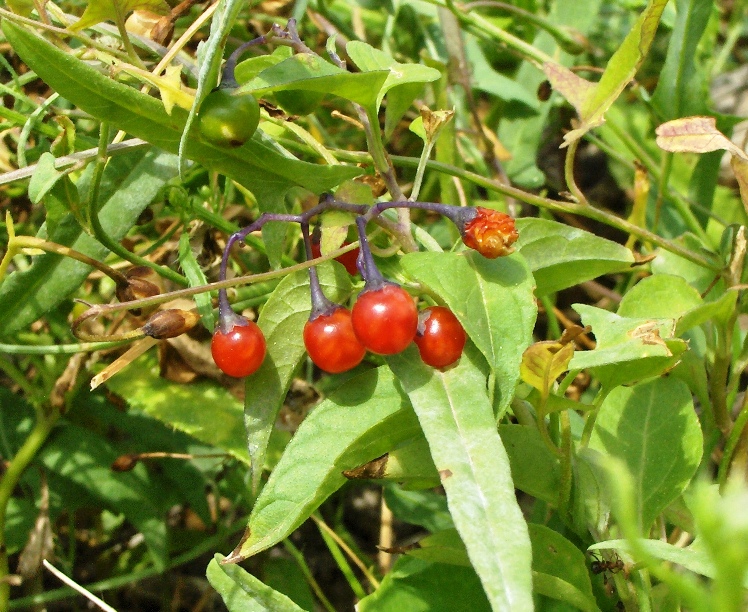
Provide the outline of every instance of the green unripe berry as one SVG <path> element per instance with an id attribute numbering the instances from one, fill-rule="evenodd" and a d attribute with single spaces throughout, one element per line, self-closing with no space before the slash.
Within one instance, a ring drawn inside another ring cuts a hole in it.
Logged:
<path id="1" fill-rule="evenodd" d="M 252 94 L 234 94 L 231 89 L 216 89 L 204 99 L 198 114 L 198 123 L 200 132 L 203 138 L 212 144 L 222 147 L 237 147 L 241 146 L 252 137 L 258 126 L 260 114 L 259 104 Z"/>

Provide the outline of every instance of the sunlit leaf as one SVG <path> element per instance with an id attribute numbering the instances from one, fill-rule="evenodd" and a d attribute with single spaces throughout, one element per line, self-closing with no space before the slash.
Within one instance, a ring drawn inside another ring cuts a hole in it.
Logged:
<path id="1" fill-rule="evenodd" d="M 237 562 L 268 548 L 281 541 L 304 522 L 323 501 L 347 481 L 341 472 L 356 467 L 387 452 L 419 430 L 416 418 L 389 370 L 382 366 L 355 377 L 343 385 L 314 409 L 297 430 L 261 492 L 253 507 L 245 537 L 228 559 L 232 562 Z"/>
<path id="2" fill-rule="evenodd" d="M 260 580 L 237 565 L 228 565 L 222 564 L 225 558 L 220 554 L 216 554 L 207 567 L 206 575 L 211 585 L 220 595 L 229 612 L 265 612 L 269 610 L 276 612 L 302 612 L 302 609 L 287 597 L 261 582 Z"/>
<path id="3" fill-rule="evenodd" d="M 681 152 L 704 153 L 720 150 L 725 150 L 744 159 L 748 160 L 748 156 L 716 128 L 716 118 L 709 116 L 695 116 L 676 119 L 664 123 L 657 127 L 655 131 L 657 135 L 656 141 L 659 147 L 670 152 Z"/>
<path id="4" fill-rule="evenodd" d="M 410 399 L 430 448 L 431 454 L 447 495 L 450 512 L 493 609 L 532 610 L 531 555 L 527 526 L 517 503 L 507 455 L 497 431 L 494 414 L 486 393 L 486 379 L 477 364 L 475 351 L 467 351 L 456 366 L 444 372 L 433 369 L 423 364 L 415 347 L 386 359 Z"/>
<path id="5" fill-rule="evenodd" d="M 702 455 L 702 434 L 691 395 L 684 382 L 670 378 L 656 378 L 631 387 L 619 387 L 611 392 L 601 406 L 588 447 L 623 461 L 633 478 L 636 492 L 635 502 L 640 531 L 645 534 L 659 514 L 682 492 L 695 473 Z"/>
<path id="6" fill-rule="evenodd" d="M 154 13 L 164 15 L 169 14 L 170 10 L 169 5 L 163 0 L 88 0 L 88 5 L 81 18 L 68 29 L 75 31 L 90 27 L 107 20 L 120 24 L 124 24 L 126 16 L 134 10 L 147 10 Z"/>
<path id="7" fill-rule="evenodd" d="M 286 276 L 279 284 L 264 306 L 258 321 L 267 341 L 267 355 L 259 370 L 246 379 L 245 410 L 244 417 L 251 464 L 252 486 L 257 489 L 264 465 L 267 446 L 279 411 L 282 406 L 294 374 L 305 353 L 302 332 L 311 311 L 308 271 L 303 270 Z M 345 301 L 349 296 L 352 289 L 349 277 L 341 266 L 335 263 L 318 266 L 320 283 L 326 296 L 337 303 Z"/>
<path id="8" fill-rule="evenodd" d="M 574 353 L 575 347 L 572 342 L 564 344 L 554 341 L 541 341 L 529 346 L 523 355 L 520 373 L 523 381 L 537 389 L 543 394 L 547 394 L 558 377 L 568 369 L 568 365 Z"/>
<path id="9" fill-rule="evenodd" d="M 495 374 L 499 394 L 497 410 L 503 410 L 511 401 L 519 375 L 519 368 L 524 350 L 532 341 L 532 333 L 537 311 L 533 293 L 534 283 L 523 258 L 516 255 L 489 260 L 474 252 L 454 253 L 421 252 L 404 255 L 401 261 L 406 272 L 438 295 L 455 314 L 472 340 L 484 355 Z"/>

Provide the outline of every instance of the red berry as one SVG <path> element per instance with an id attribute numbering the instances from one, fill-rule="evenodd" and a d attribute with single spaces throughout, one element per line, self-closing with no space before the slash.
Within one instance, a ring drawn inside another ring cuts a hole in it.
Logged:
<path id="1" fill-rule="evenodd" d="M 515 250 L 511 247 L 519 236 L 515 227 L 514 219 L 507 214 L 491 209 L 476 207 L 476 216 L 470 221 L 465 224 L 463 234 L 463 241 L 465 245 L 481 253 L 484 257 L 492 259 L 510 254 Z"/>
<path id="2" fill-rule="evenodd" d="M 235 325 L 229 332 L 223 333 L 218 327 L 213 336 L 211 346 L 211 352 L 216 365 L 227 375 L 238 378 L 248 376 L 258 370 L 264 359 L 266 352 L 266 342 L 262 332 L 257 324 L 246 319 L 245 322 Z"/>
<path id="3" fill-rule="evenodd" d="M 342 264 L 350 275 L 353 276 L 358 273 L 357 260 L 359 252 L 358 247 L 335 258 L 335 260 Z M 321 251 L 319 242 L 312 240 L 312 254 L 315 259 L 321 256 Z M 351 242 L 345 241 L 342 246 L 347 246 Z"/>
<path id="4" fill-rule="evenodd" d="M 320 368 L 329 373 L 338 373 L 350 370 L 362 361 L 367 350 L 355 336 L 351 320 L 351 313 L 347 308 L 339 307 L 329 314 L 320 315 L 305 324 L 303 335 L 305 347 L 312 361 Z"/>
<path id="5" fill-rule="evenodd" d="M 444 368 L 456 362 L 461 356 L 466 340 L 466 334 L 458 319 L 448 308 L 440 306 L 428 307 L 419 314 L 418 332 L 415 337 L 414 341 L 418 347 L 422 359 L 426 364 L 436 368 Z"/>
<path id="6" fill-rule="evenodd" d="M 397 285 L 387 284 L 377 290 L 366 290 L 360 294 L 352 310 L 352 322 L 355 335 L 366 348 L 375 353 L 386 355 L 398 353 L 405 349 L 415 337 L 418 321 L 418 312 L 413 298 L 403 289 Z"/>

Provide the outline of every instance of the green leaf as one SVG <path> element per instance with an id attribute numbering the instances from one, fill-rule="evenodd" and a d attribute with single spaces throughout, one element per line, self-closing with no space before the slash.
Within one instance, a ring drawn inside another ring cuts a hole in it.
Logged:
<path id="1" fill-rule="evenodd" d="M 447 500 L 445 496 L 434 491 L 409 491 L 397 486 L 384 486 L 384 494 L 387 505 L 396 517 L 400 520 L 411 524 L 420 526 L 433 533 L 453 528 L 454 524 L 447 505 Z"/>
<path id="2" fill-rule="evenodd" d="M 414 89 L 409 87 L 389 93 L 393 88 L 404 85 L 421 84 L 438 80 L 440 76 L 439 71 L 430 67 L 414 63 L 405 64 L 397 62 L 388 54 L 362 41 L 351 41 L 346 46 L 346 52 L 357 67 L 364 72 L 386 70 L 388 75 L 377 94 L 374 109 L 378 110 L 385 94 L 388 94 L 388 100 L 396 105 L 403 113 L 418 94 Z M 398 99 L 398 92 L 403 97 Z"/>
<path id="3" fill-rule="evenodd" d="M 165 519 L 165 509 L 157 504 L 159 489 L 152 483 L 144 466 L 138 465 L 130 472 L 113 472 L 109 467 L 119 455 L 104 438 L 76 425 L 67 424 L 58 428 L 36 457 L 45 468 L 83 488 L 105 507 L 124 515 L 143 535 L 156 567 L 164 569 L 168 561 L 168 542 Z"/>
<path id="4" fill-rule="evenodd" d="M 507 161 L 504 166 L 512 182 L 524 187 L 538 189 L 545 185 L 545 176 L 537 166 L 538 152 L 547 144 L 546 131 L 549 113 L 556 106 L 551 103 L 538 104 L 537 110 L 530 109 L 523 101 L 508 101 L 504 109 L 502 120 L 499 127 L 498 138 L 512 154 L 512 159 Z M 546 19 L 558 27 L 572 27 L 583 36 L 587 36 L 597 26 L 602 0 L 582 0 L 573 2 L 552 2 Z M 573 64 L 574 58 L 560 49 L 558 44 L 551 34 L 544 30 L 533 39 L 533 47 L 555 57 L 560 64 L 567 66 Z M 521 83 L 529 92 L 535 92 L 545 77 L 537 68 L 534 62 L 526 61 L 521 65 L 514 78 L 517 83 Z"/>
<path id="5" fill-rule="evenodd" d="M 269 548 L 281 541 L 302 524 L 323 501 L 347 481 L 341 471 L 354 468 L 392 449 L 399 443 L 413 436 L 418 429 L 416 418 L 388 369 L 381 367 L 352 378 L 315 408 L 303 422 L 289 443 L 254 505 L 244 539 L 229 558 L 231 562 L 236 562 Z"/>
<path id="6" fill-rule="evenodd" d="M 206 575 L 211 585 L 220 595 L 229 612 L 266 612 L 271 610 L 275 612 L 302 612 L 302 609 L 286 596 L 272 589 L 237 565 L 224 565 L 225 556 L 217 553 L 207 567 Z"/>
<path id="7" fill-rule="evenodd" d="M 375 103 L 378 93 L 389 76 L 389 72 L 384 70 L 364 71 L 357 73 L 349 73 L 318 56 L 306 53 L 300 53 L 264 70 L 256 77 L 241 86 L 238 91 L 242 93 L 252 93 L 258 95 L 275 91 L 296 90 L 326 93 L 338 96 L 365 106 L 370 106 Z"/>
<path id="8" fill-rule="evenodd" d="M 515 220 L 519 236 L 516 247 L 527 261 L 537 284 L 536 295 L 541 296 L 570 287 L 602 275 L 628 270 L 634 262 L 634 258 L 630 250 L 621 245 L 582 230 L 549 220 L 533 218 L 523 218 Z"/>
<path id="9" fill-rule="evenodd" d="M 59 304 L 78 288 L 91 271 L 90 267 L 75 260 L 46 253 L 36 258 L 29 269 L 12 273 L 0 284 L 0 330 L 2 335 L 10 334 L 27 326 Z M 113 158 L 107 166 L 103 179 L 110 184 L 109 188 L 102 187 L 101 196 L 104 203 L 99 215 L 103 228 L 112 239 L 120 240 L 134 224 L 141 213 L 157 194 L 164 184 L 176 175 L 176 157 L 152 150 L 147 152 L 139 151 Z M 95 259 L 103 260 L 108 252 L 100 243 L 82 231 L 80 226 L 71 215 L 66 215 L 53 233 L 48 236 L 51 241 L 70 247 Z M 38 235 L 47 239 L 47 232 L 43 227 Z M 6 19 L 2 27 L 9 26 Z"/>
<path id="10" fill-rule="evenodd" d="M 674 337 L 675 321 L 671 319 L 622 317 L 613 313 L 587 305 L 576 304 L 572 307 L 581 314 L 584 325 L 591 325 L 597 341 L 597 347 L 591 351 L 577 351 L 569 364 L 571 370 L 590 369 L 607 389 L 657 375 L 675 365 L 680 354 L 687 349 L 687 343 Z"/>
<path id="11" fill-rule="evenodd" d="M 51 87 L 76 106 L 100 120 L 106 121 L 134 136 L 142 138 L 167 151 L 177 153 L 188 115 L 182 108 L 175 107 L 171 115 L 167 114 L 161 102 L 133 88 L 111 80 L 72 55 L 64 52 L 30 31 L 4 20 L 1 27 L 17 54 Z M 343 166 L 327 166 L 303 162 L 280 154 L 273 148 L 264 144 L 256 137 L 240 148 L 232 149 L 221 149 L 197 140 L 190 141 L 186 154 L 208 168 L 222 173 L 245 185 L 257 195 L 259 190 L 258 202 L 268 193 L 275 193 L 280 199 L 291 186 L 298 185 L 317 193 L 331 189 L 341 182 L 362 173 L 360 169 Z"/>
<path id="12" fill-rule="evenodd" d="M 415 348 L 411 347 L 402 353 L 386 358 L 410 399 L 430 448 L 434 463 L 439 471 L 453 520 L 466 546 L 472 564 L 479 576 L 494 610 L 532 610 L 531 553 L 527 527 L 516 499 L 507 455 L 497 432 L 493 411 L 486 392 L 486 379 L 476 363 L 481 358 L 472 351 L 466 351 L 457 366 L 443 372 L 430 368 L 422 363 Z"/>
<path id="13" fill-rule="evenodd" d="M 732 291 L 725 293 L 715 301 L 705 302 L 697 289 L 682 277 L 666 274 L 654 274 L 643 279 L 627 292 L 620 303 L 618 311 L 619 316 L 634 317 L 671 318 L 676 320 L 676 335 L 681 335 L 686 331 L 711 319 L 722 320 L 733 312 L 736 306 L 737 293 Z"/>
<path id="14" fill-rule="evenodd" d="M 625 294 L 618 308 L 618 316 L 633 318 L 638 317 L 646 317 L 662 319 L 678 319 L 687 312 L 702 305 L 703 300 L 697 290 L 681 277 L 667 274 L 655 274 L 641 280 Z"/>
<path id="15" fill-rule="evenodd" d="M 170 13 L 169 5 L 163 0 L 88 0 L 88 5 L 81 18 L 68 28 L 72 31 L 77 31 L 97 24 L 103 21 L 109 20 L 119 24 L 124 24 L 126 16 L 134 10 L 145 10 L 162 15 L 166 15 Z"/>
<path id="16" fill-rule="evenodd" d="M 287 276 L 280 282 L 264 306 L 258 321 L 267 341 L 267 354 L 263 363 L 256 373 L 246 379 L 245 389 L 244 416 L 251 466 L 251 475 L 254 491 L 258 488 L 264 465 L 267 447 L 275 422 L 291 384 L 294 373 L 305 354 L 302 332 L 311 311 L 311 303 L 308 274 L 307 270 L 301 270 Z M 329 263 L 317 267 L 320 283 L 327 297 L 337 303 L 345 302 L 352 290 L 350 278 L 341 265 Z"/>
<path id="17" fill-rule="evenodd" d="M 530 523 L 528 527 L 533 553 L 533 583 L 536 592 L 551 598 L 567 602 L 586 612 L 596 612 L 598 608 L 594 597 L 584 554 L 573 544 L 559 533 L 543 525 Z"/>
<path id="18" fill-rule="evenodd" d="M 698 47 L 715 6 L 711 0 L 676 0 L 676 21 L 671 35 L 665 62 L 660 72 L 658 83 L 651 100 L 660 117 L 665 120 L 692 115 L 701 115 L 707 112 L 707 101 L 709 97 L 709 73 L 699 62 Z"/>
<path id="19" fill-rule="evenodd" d="M 420 282 L 443 299 L 459 320 L 467 333 L 486 358 L 494 374 L 499 395 L 495 404 L 499 413 L 508 406 L 514 394 L 523 352 L 532 341 L 532 333 L 537 311 L 533 290 L 534 286 L 532 277 L 523 258 L 516 255 L 489 260 L 474 252 L 452 253 L 423 252 L 407 254 L 400 260 L 407 274 Z"/>
<path id="20" fill-rule="evenodd" d="M 491 610 L 473 568 L 429 562 L 405 556 L 398 559 L 391 570 L 384 578 L 376 591 L 359 602 L 356 609 L 360 612 L 403 611 L 458 612 L 482 612 Z M 505 608 L 509 611 L 517 608 Z"/>
<path id="21" fill-rule="evenodd" d="M 29 183 L 28 192 L 29 199 L 35 204 L 38 204 L 42 199 L 54 186 L 64 174 L 56 170 L 55 163 L 55 158 L 49 151 L 42 154 L 37 163 Z"/>
<path id="22" fill-rule="evenodd" d="M 225 389 L 207 381 L 199 381 L 186 385 L 177 385 L 159 376 L 158 365 L 152 356 L 143 356 L 129 365 L 125 373 L 111 378 L 105 383 L 108 388 L 125 399 L 130 406 L 199 440 L 223 450 L 242 461 L 247 462 L 246 440 L 242 423 L 242 405 Z"/>
<path id="23" fill-rule="evenodd" d="M 553 455 L 543 440 L 537 429 L 515 424 L 501 424 L 498 429 L 501 439 L 509 459 L 513 483 L 516 488 L 544 501 L 553 507 L 558 503 L 558 493 L 560 485 L 560 471 L 557 458 Z"/>
<path id="24" fill-rule="evenodd" d="M 208 282 L 201 268 L 196 259 L 191 247 L 189 234 L 185 232 L 180 237 L 178 255 L 180 265 L 188 281 L 190 287 L 205 286 Z M 215 320 L 210 292 L 195 294 L 194 298 L 203 325 L 212 335 L 215 325 Z"/>
<path id="25" fill-rule="evenodd" d="M 591 129 L 603 125 L 605 113 L 633 78 L 644 60 L 655 35 L 661 15 L 668 0 L 651 0 L 617 50 L 610 59 L 599 82 L 595 84 L 585 80 L 558 64 L 548 63 L 544 65 L 544 71 L 555 89 L 564 95 L 571 104 L 576 108 L 581 120 L 581 125 L 564 135 L 564 140 L 567 145 L 580 138 Z"/>
<path id="26" fill-rule="evenodd" d="M 675 499 L 681 494 L 695 473 L 700 461 L 702 452 L 702 436 L 691 395 L 684 382 L 670 378 L 656 378 L 631 387 L 619 387 L 610 393 L 601 406 L 588 448 L 622 460 L 633 477 L 640 530 L 644 532 L 649 529 L 657 516 Z"/>

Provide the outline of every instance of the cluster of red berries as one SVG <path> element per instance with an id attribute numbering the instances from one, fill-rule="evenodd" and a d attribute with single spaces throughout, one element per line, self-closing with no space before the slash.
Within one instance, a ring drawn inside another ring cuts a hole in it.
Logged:
<path id="1" fill-rule="evenodd" d="M 368 245 L 365 230 L 367 215 L 361 214 L 357 219 L 360 247 L 357 259 L 357 267 L 366 282 L 351 310 L 330 301 L 323 295 L 314 266 L 309 269 L 312 304 L 312 312 L 303 332 L 304 345 L 313 363 L 326 372 L 337 373 L 348 371 L 361 363 L 367 351 L 381 355 L 397 354 L 415 341 L 424 363 L 435 368 L 445 368 L 455 363 L 461 356 L 466 340 L 465 331 L 456 316 L 445 306 L 431 306 L 419 312 L 412 296 L 399 285 L 385 280 L 376 267 Z M 213 337 L 211 348 L 214 361 L 224 373 L 236 377 L 248 376 L 258 370 L 265 357 L 266 343 L 259 325 L 231 311 L 225 291 L 219 293 L 220 320 Z M 518 238 L 512 217 L 498 211 L 482 208 L 467 209 L 436 204 L 428 206 L 453 220 L 461 231 L 464 243 L 490 259 L 511 253 L 513 244 Z M 319 256 L 310 239 L 307 216 L 296 219 L 301 225 L 308 258 Z M 323 206 L 330 208 L 347 208 L 329 198 Z M 228 249 L 232 243 L 231 239 L 224 254 L 222 277 L 225 273 Z M 248 233 L 246 229 L 231 238 L 242 239 Z M 378 212 L 394 204 L 386 203 Z"/>

